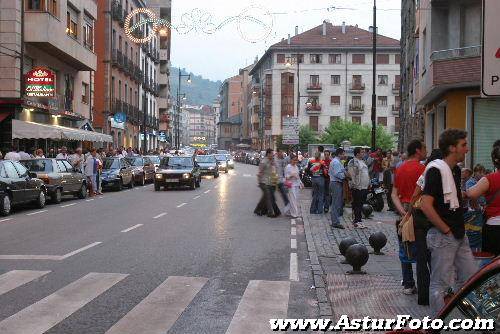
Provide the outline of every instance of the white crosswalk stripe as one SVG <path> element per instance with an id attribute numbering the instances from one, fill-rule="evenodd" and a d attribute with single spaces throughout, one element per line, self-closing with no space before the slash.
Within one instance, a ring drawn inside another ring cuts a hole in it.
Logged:
<path id="1" fill-rule="evenodd" d="M 42 334 L 107 290 L 127 276 L 124 274 L 100 273 L 90 273 L 85 276 L 72 283 L 6 319 L 0 322 L 0 333 L 19 334 Z"/>
<path id="2" fill-rule="evenodd" d="M 106 332 L 106 334 L 135 334 L 139 333 L 146 334 L 159 334 L 167 332 L 205 284 L 208 280 L 206 278 L 184 277 L 169 277 L 125 316 Z"/>
<path id="3" fill-rule="evenodd" d="M 37 279 L 51 272 L 49 271 L 42 271 L 20 270 L 13 270 L 1 275 L 0 276 L 0 295 L 1 295 L 10 291 L 27 283 Z"/>

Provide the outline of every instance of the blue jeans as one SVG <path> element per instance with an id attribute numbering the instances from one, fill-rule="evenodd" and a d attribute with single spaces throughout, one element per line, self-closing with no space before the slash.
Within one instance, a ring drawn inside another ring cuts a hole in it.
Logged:
<path id="1" fill-rule="evenodd" d="M 325 182 L 323 177 L 319 176 L 313 176 L 312 179 L 312 201 L 310 209 L 310 213 L 313 214 L 322 214 L 324 210 L 324 184 Z"/>
<path id="2" fill-rule="evenodd" d="M 331 181 L 329 187 L 331 198 L 331 213 L 330 211 L 332 225 L 340 225 L 340 217 L 343 216 L 343 207 L 344 203 L 343 194 L 343 185 L 341 182 L 337 182 Z"/>
<path id="3" fill-rule="evenodd" d="M 427 243 L 428 247 L 431 252 L 431 271 L 429 293 L 429 298 L 432 316 L 436 316 L 444 305 L 444 297 L 446 292 L 453 284 L 456 272 L 456 280 L 455 285 L 458 290 L 478 269 L 473 257 L 471 249 L 468 242 L 468 238 L 465 236 L 461 239 L 457 239 L 452 235 L 445 235 L 434 227 L 429 230 L 427 237 Z"/>
<path id="4" fill-rule="evenodd" d="M 401 262 L 403 281 L 403 285 L 405 289 L 412 288 L 416 287 L 415 286 L 415 280 L 414 282 L 412 263 L 410 262 Z"/>

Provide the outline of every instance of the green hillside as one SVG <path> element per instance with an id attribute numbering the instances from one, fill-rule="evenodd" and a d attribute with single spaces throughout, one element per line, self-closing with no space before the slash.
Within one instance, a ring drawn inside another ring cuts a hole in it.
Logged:
<path id="1" fill-rule="evenodd" d="M 211 81 L 210 79 L 206 79 L 201 76 L 189 72 L 185 69 L 181 69 L 181 74 L 191 74 L 191 82 L 189 85 L 186 81 L 187 77 L 182 77 L 181 93 L 185 93 L 187 98 L 186 103 L 192 105 L 212 105 L 214 99 L 216 99 L 219 92 L 219 88 L 223 82 L 219 81 Z M 173 98 L 176 98 L 178 83 L 178 68 L 175 67 L 171 67 L 170 85 Z"/>

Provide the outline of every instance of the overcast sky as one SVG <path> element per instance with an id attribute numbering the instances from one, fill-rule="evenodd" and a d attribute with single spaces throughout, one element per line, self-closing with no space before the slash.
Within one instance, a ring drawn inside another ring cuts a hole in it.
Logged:
<path id="1" fill-rule="evenodd" d="M 335 25 L 340 25 L 344 20 L 348 26 L 358 24 L 360 28 L 367 29 L 372 23 L 373 18 L 372 13 L 373 1 L 369 0 L 225 0 L 172 0 L 172 22 L 173 26 L 180 26 L 183 14 L 186 25 L 192 25 L 202 31 L 202 24 L 192 24 L 204 20 L 205 16 L 199 21 L 188 17 L 193 13 L 193 9 L 199 8 L 206 14 L 211 14 L 213 23 L 217 25 L 229 18 L 237 16 L 251 6 L 255 6 L 247 12 L 249 17 L 253 17 L 265 23 L 273 22 L 272 32 L 267 39 L 254 43 L 249 42 L 240 37 L 236 21 L 227 24 L 213 34 L 193 30 L 188 33 L 179 33 L 174 30 L 172 35 L 172 52 L 171 56 L 173 65 L 183 67 L 192 72 L 213 80 L 222 80 L 237 74 L 239 69 L 252 63 L 256 56 L 262 56 L 269 46 L 294 33 L 295 26 L 299 25 L 299 33 L 312 28 L 321 24 L 323 20 L 328 20 Z M 379 33 L 386 36 L 399 39 L 401 30 L 400 19 L 400 0 L 377 0 L 377 24 L 379 28 Z M 251 39 L 262 35 L 263 31 L 260 25 L 247 21 L 240 23 L 241 31 Z M 265 11 L 273 14 L 265 16 Z"/>

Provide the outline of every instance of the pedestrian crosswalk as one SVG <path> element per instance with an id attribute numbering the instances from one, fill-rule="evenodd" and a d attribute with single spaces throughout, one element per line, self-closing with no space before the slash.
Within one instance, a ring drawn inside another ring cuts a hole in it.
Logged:
<path id="1" fill-rule="evenodd" d="M 54 327 L 116 285 L 116 289 L 127 289 L 127 279 L 130 275 L 119 273 L 99 273 L 91 272 L 62 287 L 49 295 L 4 319 L 0 319 L 0 334 L 42 334 Z M 107 330 L 105 334 L 158 334 L 167 332 L 190 306 L 195 304 L 195 298 L 211 280 L 201 277 L 170 276 L 155 288 L 143 299 L 134 305 L 127 313 Z M 231 320 L 228 324 L 226 334 L 270 333 L 269 318 L 286 318 L 291 284 L 289 281 L 275 281 L 251 280 L 248 284 Z M 54 278 L 50 271 L 13 270 L 0 275 L 0 297 L 29 283 L 31 288 L 37 289 L 37 284 Z"/>

